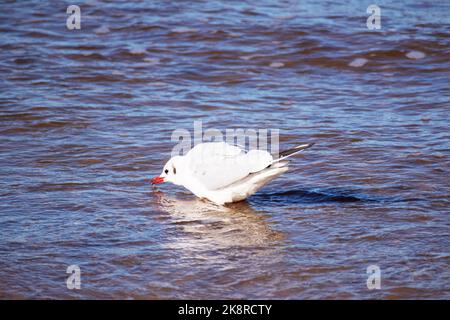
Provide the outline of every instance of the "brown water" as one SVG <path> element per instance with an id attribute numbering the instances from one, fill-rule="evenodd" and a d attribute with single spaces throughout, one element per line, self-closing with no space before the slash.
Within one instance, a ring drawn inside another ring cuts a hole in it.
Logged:
<path id="1" fill-rule="evenodd" d="M 116 4 L 99 1 L 79 1 L 82 13 L 82 30 L 66 30 L 66 4 L 60 1 L 10 1 L 0 4 L 0 133 L 1 189 L 0 218 L 0 298 L 273 298 L 282 299 L 345 298 L 449 298 L 450 281 L 449 262 L 449 136 L 450 2 L 408 1 L 376 1 L 382 10 L 382 30 L 367 30 L 367 4 L 359 1 L 324 1 L 258 1 L 258 5 L 249 1 L 154 1 Z M 294 159 L 290 173 L 276 180 L 246 201 L 222 209 L 199 200 L 181 188 L 165 185 L 152 190 L 147 179 L 159 173 L 174 144 L 169 137 L 175 128 L 193 129 L 193 120 L 202 120 L 204 128 L 280 128 L 281 148 L 300 142 L 316 142 L 316 146 Z M 66 289 L 66 267 L 75 264 L 81 267 L 81 290 Z M 381 268 L 381 290 L 368 290 L 366 268 L 373 263 Z"/>

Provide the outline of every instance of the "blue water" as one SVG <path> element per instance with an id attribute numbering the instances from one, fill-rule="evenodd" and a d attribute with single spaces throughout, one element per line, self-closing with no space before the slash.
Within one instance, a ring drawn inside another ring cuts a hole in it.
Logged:
<path id="1" fill-rule="evenodd" d="M 449 2 L 408 1 L 376 1 L 381 9 L 381 30 L 367 30 L 367 3 L 356 1 L 195 1 L 171 2 L 161 1 L 125 2 L 81 1 L 81 30 L 66 29 L 67 4 L 56 1 L 10 1 L 1 4 L 0 17 L 0 195 L 0 298 L 125 298 L 140 299 L 183 298 L 376 299 L 449 298 L 449 101 L 450 33 Z M 182 188 L 169 185 L 150 187 L 149 178 L 160 173 L 176 142 L 171 140 L 172 131 L 183 128 L 193 134 L 194 121 L 202 121 L 203 129 L 279 129 L 281 150 L 305 141 L 317 143 L 292 161 L 289 172 L 243 202 L 222 209 L 200 200 Z M 72 264 L 81 267 L 81 290 L 68 290 L 66 268 Z M 381 268 L 381 290 L 369 290 L 366 284 L 370 264 Z"/>

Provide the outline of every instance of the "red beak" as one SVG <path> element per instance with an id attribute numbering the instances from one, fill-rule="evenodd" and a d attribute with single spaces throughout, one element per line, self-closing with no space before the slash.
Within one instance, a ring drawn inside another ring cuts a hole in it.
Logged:
<path id="1" fill-rule="evenodd" d="M 157 177 L 152 178 L 151 181 L 152 184 L 156 184 L 163 183 L 164 181 L 164 177 L 157 176 Z"/>

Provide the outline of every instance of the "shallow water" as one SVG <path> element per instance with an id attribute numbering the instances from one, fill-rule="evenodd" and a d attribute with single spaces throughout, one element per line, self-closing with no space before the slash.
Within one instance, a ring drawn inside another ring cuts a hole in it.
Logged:
<path id="1" fill-rule="evenodd" d="M 59 1 L 9 1 L 0 5 L 0 159 L 1 163 L 0 242 L 0 298 L 271 298 L 284 299 L 431 298 L 448 299 L 450 286 L 449 259 L 449 61 L 450 27 L 448 2 L 403 1 L 399 3 L 377 1 L 382 10 L 381 30 L 366 29 L 367 7 L 359 1 L 322 1 L 259 1 L 257 7 L 250 1 L 154 1 L 116 4 L 90 0 L 80 3 L 82 17 L 81 30 L 66 29 L 66 6 Z M 170 133 L 175 129 L 193 130 L 193 120 L 202 120 L 204 128 L 279 128 L 282 149 L 300 142 L 316 142 L 315 146 L 294 159 L 289 173 L 271 183 L 246 201 L 223 208 L 195 199 L 189 192 L 173 186 L 149 187 L 148 178 L 159 173 L 173 146 Z M 74 264 L 81 267 L 81 290 L 66 289 L 66 267 Z M 370 264 L 381 267 L 381 290 L 368 290 L 366 269 Z"/>

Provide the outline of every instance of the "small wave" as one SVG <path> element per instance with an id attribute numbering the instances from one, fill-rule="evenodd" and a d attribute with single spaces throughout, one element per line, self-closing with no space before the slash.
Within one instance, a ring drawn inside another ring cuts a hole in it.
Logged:
<path id="1" fill-rule="evenodd" d="M 77 61 L 90 60 L 105 60 L 109 59 L 105 56 L 99 53 L 84 53 L 80 54 L 69 54 L 65 55 L 65 58 Z"/>
<path id="2" fill-rule="evenodd" d="M 406 54 L 406 56 L 407 58 L 415 60 L 422 59 L 426 57 L 426 54 L 420 51 L 411 51 Z"/>
<path id="3" fill-rule="evenodd" d="M 78 76 L 67 78 L 67 81 L 79 82 L 88 83 L 96 83 L 107 82 L 105 83 L 114 82 L 118 82 L 122 81 L 122 77 L 115 75 L 101 74 L 97 74 L 99 75 L 94 75 Z"/>
<path id="4" fill-rule="evenodd" d="M 93 31 L 97 34 L 106 34 L 110 32 L 110 29 L 106 26 L 101 26 L 97 28 Z"/>
<path id="5" fill-rule="evenodd" d="M 131 32 L 150 31 L 154 30 L 163 29 L 166 27 L 162 26 L 156 25 L 138 24 L 132 24 L 134 25 L 118 26 L 114 28 L 114 31 L 121 32 L 126 32 L 130 33 Z"/>
<path id="6" fill-rule="evenodd" d="M 363 58 L 357 58 L 355 59 L 349 63 L 349 66 L 352 67 L 363 67 L 368 61 L 367 59 Z"/>
<path id="7" fill-rule="evenodd" d="M 25 37 L 34 38 L 49 38 L 53 39 L 60 38 L 61 36 L 59 33 L 47 31 L 38 31 L 34 30 L 36 31 L 31 31 L 24 34 Z"/>
<path id="8" fill-rule="evenodd" d="M 179 28 L 175 28 L 170 31 L 173 33 L 196 33 L 198 30 L 194 28 L 182 27 L 177 27 Z"/>
<path id="9" fill-rule="evenodd" d="M 270 67 L 276 68 L 280 68 L 285 66 L 285 64 L 281 62 L 272 62 L 270 65 Z"/>
<path id="10" fill-rule="evenodd" d="M 35 62 L 36 62 L 36 60 L 32 58 L 17 58 L 13 60 L 15 62 L 13 63 L 20 64 L 31 64 Z"/>
<path id="11" fill-rule="evenodd" d="M 147 52 L 145 48 L 142 48 L 137 47 L 129 49 L 129 52 L 133 55 L 143 55 Z"/>
<path id="12" fill-rule="evenodd" d="M 147 57 L 143 59 L 143 61 L 150 65 L 155 65 L 160 63 L 160 59 L 156 58 L 153 58 Z"/>
<path id="13" fill-rule="evenodd" d="M 286 190 L 286 191 L 270 193 L 262 194 L 257 194 L 253 197 L 264 197 L 270 199 L 270 201 L 279 202 L 297 202 L 306 203 L 329 202 L 358 202 L 366 200 L 361 197 L 355 196 L 342 191 L 336 191 L 332 190 L 328 191 L 312 191 L 296 189 Z"/>

